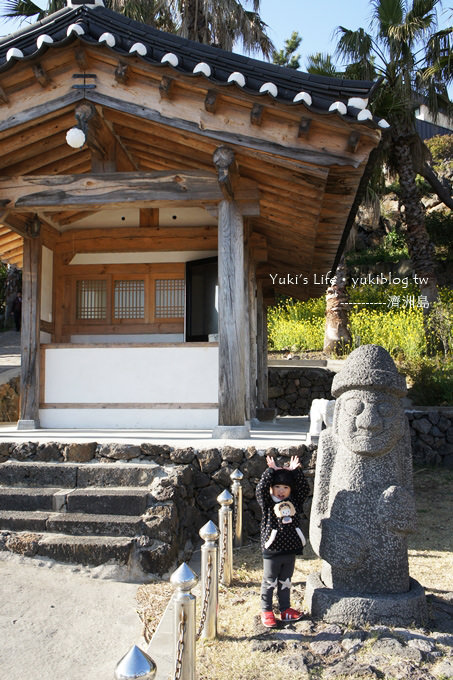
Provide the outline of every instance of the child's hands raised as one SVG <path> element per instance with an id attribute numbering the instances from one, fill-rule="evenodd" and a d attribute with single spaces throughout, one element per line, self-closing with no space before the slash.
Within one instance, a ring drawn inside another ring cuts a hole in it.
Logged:
<path id="1" fill-rule="evenodd" d="M 273 469 L 276 470 L 282 469 L 276 465 L 274 458 L 268 455 L 266 458 L 267 466 Z"/>
<path id="2" fill-rule="evenodd" d="M 290 460 L 289 467 L 290 470 L 294 470 L 300 466 L 300 462 L 298 457 L 296 456 L 292 456 Z"/>

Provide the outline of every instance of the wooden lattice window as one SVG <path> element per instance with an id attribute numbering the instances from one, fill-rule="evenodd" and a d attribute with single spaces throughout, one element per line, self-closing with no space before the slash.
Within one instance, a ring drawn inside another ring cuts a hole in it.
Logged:
<path id="1" fill-rule="evenodd" d="M 113 315 L 115 319 L 145 319 L 145 282 L 142 278 L 141 280 L 115 280 L 113 292 Z"/>
<path id="2" fill-rule="evenodd" d="M 156 279 L 155 284 L 155 318 L 177 318 L 184 317 L 184 301 L 185 283 L 183 279 Z"/>
<path id="3" fill-rule="evenodd" d="M 80 320 L 105 320 L 107 317 L 107 280 L 78 280 L 76 286 L 76 318 Z"/>

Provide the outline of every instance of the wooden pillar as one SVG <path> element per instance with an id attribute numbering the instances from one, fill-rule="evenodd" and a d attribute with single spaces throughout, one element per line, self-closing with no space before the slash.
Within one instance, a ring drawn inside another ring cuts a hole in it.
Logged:
<path id="1" fill-rule="evenodd" d="M 244 230 L 242 214 L 234 200 L 224 200 L 219 203 L 218 232 L 219 328 L 219 427 L 214 429 L 212 437 L 229 438 L 241 438 L 249 436 L 249 428 L 245 423 L 245 331 L 244 316 L 245 312 L 244 297 Z"/>
<path id="2" fill-rule="evenodd" d="M 24 238 L 23 249 L 22 304 L 21 351 L 20 418 L 17 425 L 17 429 L 33 429 L 39 427 L 39 389 L 40 383 L 39 358 L 40 342 L 39 338 L 40 326 L 41 271 L 41 259 L 42 249 L 40 237 Z"/>
<path id="3" fill-rule="evenodd" d="M 258 408 L 267 408 L 268 402 L 268 371 L 267 356 L 268 352 L 267 333 L 267 310 L 264 304 L 262 285 L 260 281 L 257 290 L 257 404 Z"/>
<path id="4" fill-rule="evenodd" d="M 257 355 L 258 351 L 257 344 L 257 296 L 256 273 L 256 266 L 250 250 L 248 280 L 249 318 L 249 341 L 250 345 L 249 372 L 250 396 L 250 419 L 256 418 L 257 398 Z"/>
<path id="5" fill-rule="evenodd" d="M 249 369 L 251 356 L 250 337 L 250 317 L 251 313 L 249 295 L 250 258 L 249 233 L 246 225 L 247 236 L 244 245 L 244 355 L 245 377 L 245 420 L 250 422 L 251 418 L 251 389 Z"/>

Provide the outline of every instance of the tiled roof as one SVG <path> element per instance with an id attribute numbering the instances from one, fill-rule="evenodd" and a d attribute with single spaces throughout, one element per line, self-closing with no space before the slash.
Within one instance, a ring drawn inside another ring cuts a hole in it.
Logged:
<path id="1" fill-rule="evenodd" d="M 385 121 L 374 119 L 366 106 L 376 84 L 372 82 L 341 79 L 313 75 L 275 65 L 192 41 L 173 34 L 166 33 L 127 18 L 100 5 L 86 5 L 67 7 L 26 28 L 0 40 L 0 74 L 13 66 L 17 60 L 32 59 L 50 50 L 65 46 L 77 40 L 89 45 L 100 44 L 122 56 L 132 55 L 154 65 L 170 66 L 178 72 L 209 80 L 215 87 L 240 87 L 247 93 L 262 97 L 271 96 L 280 101 L 300 107 L 311 107 L 314 111 L 343 116 L 365 122 L 373 121 L 382 127 L 388 126 Z"/>

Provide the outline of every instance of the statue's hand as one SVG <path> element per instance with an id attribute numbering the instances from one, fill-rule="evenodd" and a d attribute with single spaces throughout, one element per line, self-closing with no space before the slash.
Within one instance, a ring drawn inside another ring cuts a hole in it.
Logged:
<path id="1" fill-rule="evenodd" d="M 353 569 L 363 561 L 367 551 L 367 546 L 363 536 L 355 529 L 345 524 L 339 522 L 330 518 L 321 519 L 321 539 L 319 549 L 319 556 L 324 560 L 333 566 L 345 569 Z"/>
<path id="2" fill-rule="evenodd" d="M 414 496 L 408 490 L 401 486 L 394 485 L 387 488 L 381 495 L 378 502 L 378 512 L 381 519 L 381 524 L 386 528 L 398 533 L 410 533 L 415 530 L 416 522 L 416 513 Z"/>

